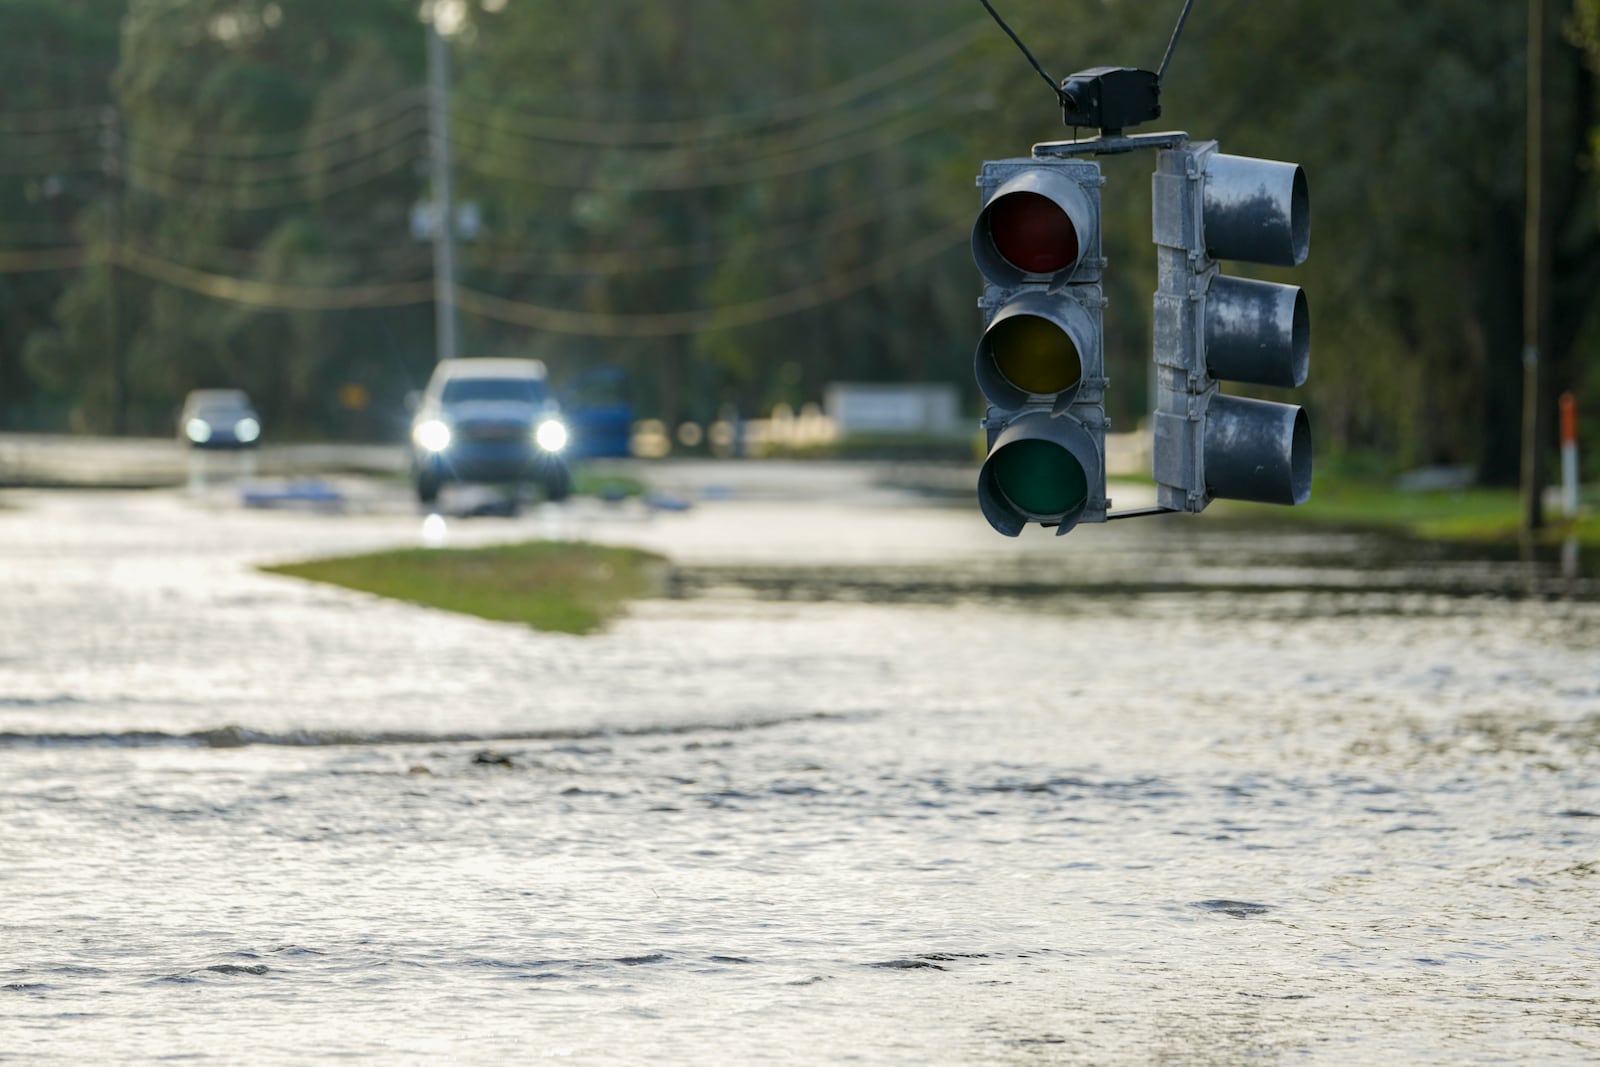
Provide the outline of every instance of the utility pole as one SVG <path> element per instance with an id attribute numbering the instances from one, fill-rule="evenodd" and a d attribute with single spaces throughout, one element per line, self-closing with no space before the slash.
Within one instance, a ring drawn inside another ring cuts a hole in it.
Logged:
<path id="1" fill-rule="evenodd" d="M 107 291 L 106 349 L 112 380 L 113 433 L 118 436 L 126 435 L 128 398 L 126 356 L 122 337 L 123 331 L 120 284 L 120 262 L 123 238 L 123 182 L 120 119 L 115 106 L 108 106 L 102 111 L 101 129 L 102 168 L 106 186 L 106 200 L 108 212 L 107 255 L 105 263 Z"/>
<path id="2" fill-rule="evenodd" d="M 1529 536 L 1544 525 L 1542 503 L 1544 479 L 1543 449 L 1546 420 L 1542 395 L 1542 360 L 1549 333 L 1549 284 L 1551 265 L 1548 211 L 1544 194 L 1545 134 L 1548 117 L 1546 55 L 1548 20 L 1546 0 L 1528 0 L 1527 69 L 1526 196 L 1524 246 L 1524 294 L 1523 401 L 1521 454 L 1522 532 Z"/>
<path id="3" fill-rule="evenodd" d="M 436 359 L 441 361 L 457 357 L 457 321 L 455 293 L 456 264 L 454 204 L 452 177 L 452 146 L 450 122 L 450 96 L 451 74 L 449 44 L 439 31 L 436 20 L 429 22 L 427 32 L 428 106 L 433 227 L 434 300 L 436 323 Z"/>

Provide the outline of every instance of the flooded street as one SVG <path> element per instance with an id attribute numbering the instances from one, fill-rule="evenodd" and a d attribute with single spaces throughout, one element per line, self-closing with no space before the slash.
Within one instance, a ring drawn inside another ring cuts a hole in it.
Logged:
<path id="1" fill-rule="evenodd" d="M 677 512 L 582 500 L 505 519 L 424 520 L 405 507 L 259 511 L 184 492 L 12 492 L 0 502 L 0 1063 L 303 1061 L 638 1064 L 1577 1064 L 1600 1058 L 1600 611 L 1590 580 L 1352 534 L 1246 527 L 1221 516 L 1141 520 L 1007 541 L 967 507 L 938 507 L 862 485 L 854 495 L 793 499 L 740 484 Z M 669 589 L 594 638 L 543 634 L 260 573 L 257 564 L 433 540 L 459 545 L 547 535 L 652 547 L 675 562 Z"/>

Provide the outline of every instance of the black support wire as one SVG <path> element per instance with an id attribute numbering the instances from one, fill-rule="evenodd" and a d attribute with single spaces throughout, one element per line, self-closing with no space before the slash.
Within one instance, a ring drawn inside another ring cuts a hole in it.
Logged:
<path id="1" fill-rule="evenodd" d="M 1059 100 L 1063 100 L 1063 94 L 1055 79 L 1046 72 L 1038 61 L 1016 33 L 1008 25 L 988 0 L 979 0 L 1003 31 L 1011 38 L 1033 67 L 1051 88 L 1053 94 Z"/>
<path id="2" fill-rule="evenodd" d="M 1161 83 L 1165 72 L 1174 52 L 1179 37 L 1193 5 L 1193 0 L 1185 0 L 1185 3 L 1179 15 L 1161 63 L 1156 73 L 1157 86 Z"/>

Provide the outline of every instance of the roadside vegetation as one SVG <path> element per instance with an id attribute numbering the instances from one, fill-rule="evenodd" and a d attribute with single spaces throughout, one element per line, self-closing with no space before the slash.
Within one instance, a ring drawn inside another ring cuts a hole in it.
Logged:
<path id="1" fill-rule="evenodd" d="M 578 542 L 533 541 L 515 544 L 473 548 L 407 549 L 305 561 L 264 567 L 267 572 L 317 581 L 404 601 L 494 620 L 522 623 L 539 630 L 582 635 L 599 631 L 624 612 L 629 601 L 657 593 L 662 584 L 666 560 L 643 550 Z"/>
<path id="2" fill-rule="evenodd" d="M 1333 475 L 1316 477 L 1311 501 L 1296 508 L 1270 508 L 1219 501 L 1209 509 L 1235 516 L 1252 515 L 1286 522 L 1384 528 L 1424 539 L 1515 546 L 1521 542 L 1522 500 L 1516 488 L 1489 488 L 1411 489 L 1392 481 Z M 1580 492 L 1579 516 L 1569 519 L 1547 499 L 1543 526 L 1534 539 L 1541 544 L 1559 544 L 1572 538 L 1587 547 L 1600 547 L 1600 487 L 1588 486 Z"/>

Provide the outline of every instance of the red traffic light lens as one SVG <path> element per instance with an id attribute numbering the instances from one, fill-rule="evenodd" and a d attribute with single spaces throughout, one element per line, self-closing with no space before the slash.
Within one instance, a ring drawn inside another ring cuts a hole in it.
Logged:
<path id="1" fill-rule="evenodd" d="M 1065 210 L 1048 197 L 1033 192 L 1018 192 L 1000 197 L 988 210 L 990 236 L 995 248 L 1003 258 L 1019 270 L 1034 274 L 1052 274 L 1072 268 L 1080 257 L 1080 242 L 1078 232 Z"/>

